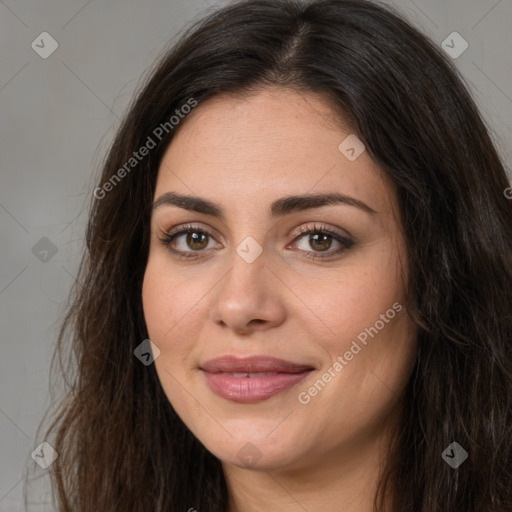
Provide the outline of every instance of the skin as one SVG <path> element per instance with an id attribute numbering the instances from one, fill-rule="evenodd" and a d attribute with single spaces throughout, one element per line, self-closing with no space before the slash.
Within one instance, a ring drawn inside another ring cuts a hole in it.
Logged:
<path id="1" fill-rule="evenodd" d="M 321 96 L 277 87 L 261 89 L 245 96 L 219 95 L 196 107 L 183 123 L 161 160 L 154 201 L 169 191 L 207 198 L 225 210 L 225 220 L 165 204 L 154 208 L 151 221 L 151 245 L 143 286 L 143 306 L 150 339 L 162 351 L 154 363 L 165 394 L 183 421 L 208 450 L 222 461 L 230 496 L 229 512 L 324 510 L 370 511 L 380 471 L 401 413 L 400 395 L 408 382 L 416 356 L 415 330 L 404 303 L 407 268 L 394 188 L 366 151 L 352 162 L 337 148 L 353 130 L 336 120 L 331 105 Z M 222 398 L 210 391 L 200 365 L 225 353 L 237 356 L 268 355 L 313 366 L 316 370 L 292 388 L 260 402 L 242 405 Z M 375 214 L 345 203 L 289 213 L 281 218 L 271 217 L 270 203 L 284 196 L 335 192 L 363 201 Z M 403 307 L 365 346 L 338 372 L 331 370 L 335 362 L 348 351 L 361 332 L 374 325 L 396 302 Z M 197 257 L 179 259 L 160 240 L 172 229 L 190 223 L 211 231 L 213 236 L 195 243 L 182 234 L 170 246 Z M 297 228 L 322 226 L 354 240 L 354 245 L 331 257 L 343 245 L 328 237 L 314 243 L 313 235 L 301 234 Z M 236 248 L 249 236 L 256 240 L 263 252 L 250 264 L 237 254 Z M 306 392 L 330 369 L 335 376 L 305 405 L 298 400 L 299 393 Z M 254 457 L 248 465 L 237 455 L 247 442 Z M 330 255 L 322 259 L 309 259 L 305 254 Z"/>

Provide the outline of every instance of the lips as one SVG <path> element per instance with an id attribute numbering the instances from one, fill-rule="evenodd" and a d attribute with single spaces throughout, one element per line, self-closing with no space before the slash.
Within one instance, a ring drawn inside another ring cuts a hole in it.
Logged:
<path id="1" fill-rule="evenodd" d="M 232 356 L 224 356 L 209 361 L 201 367 L 210 390 L 224 399 L 241 403 L 252 403 L 267 399 L 292 387 L 302 380 L 314 370 L 312 366 L 304 364 L 299 364 L 284 360 L 271 357 L 261 356 L 240 359 Z"/>
<path id="2" fill-rule="evenodd" d="M 237 358 L 233 356 L 223 356 L 218 358 L 210 360 L 201 367 L 204 371 L 211 373 L 246 373 L 250 374 L 259 373 L 299 373 L 305 371 L 315 369 L 310 365 L 302 364 L 298 364 L 288 361 L 271 357 L 263 356 L 256 356 L 245 358 Z"/>

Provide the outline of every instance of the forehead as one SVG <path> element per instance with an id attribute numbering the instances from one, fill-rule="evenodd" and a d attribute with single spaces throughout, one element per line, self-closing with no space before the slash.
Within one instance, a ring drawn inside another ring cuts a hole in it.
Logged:
<path id="1" fill-rule="evenodd" d="M 351 129 L 323 97 L 312 93 L 300 93 L 290 89 L 277 87 L 261 90 L 245 96 L 223 95 L 215 97 L 198 106 L 188 115 L 165 153 L 159 169 L 155 197 L 170 190 L 213 198 L 222 203 L 236 207 L 238 203 L 271 202 L 273 198 L 297 194 L 330 192 L 335 191 L 356 197 L 369 204 L 377 211 L 387 211 L 394 205 L 394 192 L 388 178 L 364 150 L 353 162 L 338 148 L 349 137 L 355 137 Z"/>

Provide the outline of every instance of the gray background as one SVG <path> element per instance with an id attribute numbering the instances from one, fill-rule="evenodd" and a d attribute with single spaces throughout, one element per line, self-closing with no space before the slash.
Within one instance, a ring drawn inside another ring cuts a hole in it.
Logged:
<path id="1" fill-rule="evenodd" d="M 30 494 L 31 511 L 50 510 L 47 473 L 33 462 L 29 455 L 42 442 L 37 427 L 51 400 L 49 393 L 49 366 L 59 324 L 82 250 L 86 205 L 92 193 L 99 166 L 139 79 L 169 41 L 191 21 L 222 2 L 211 0 L 103 0 L 44 1 L 0 0 L 0 113 L 0 164 L 1 174 L 0 205 L 1 255 L 0 273 L 1 349 L 0 422 L 0 512 L 22 511 L 23 478 L 28 468 L 40 478 Z M 469 43 L 469 48 L 455 60 L 488 123 L 509 171 L 512 152 L 512 0 L 397 0 L 389 3 L 395 6 L 439 45 L 455 30 Z M 30 45 L 45 30 L 58 42 L 58 49 L 46 59 L 41 58 Z M 57 252 L 52 255 L 50 243 L 44 237 L 50 239 Z"/>

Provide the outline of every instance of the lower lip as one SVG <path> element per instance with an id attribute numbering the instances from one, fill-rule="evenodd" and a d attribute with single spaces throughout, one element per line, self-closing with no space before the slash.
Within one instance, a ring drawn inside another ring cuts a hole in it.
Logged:
<path id="1" fill-rule="evenodd" d="M 210 388 L 214 393 L 221 397 L 234 402 L 243 403 L 252 403 L 267 399 L 275 395 L 292 387 L 309 375 L 312 370 L 299 373 L 279 373 L 275 375 L 258 377 L 234 377 L 226 373 L 215 373 L 203 372 Z"/>

